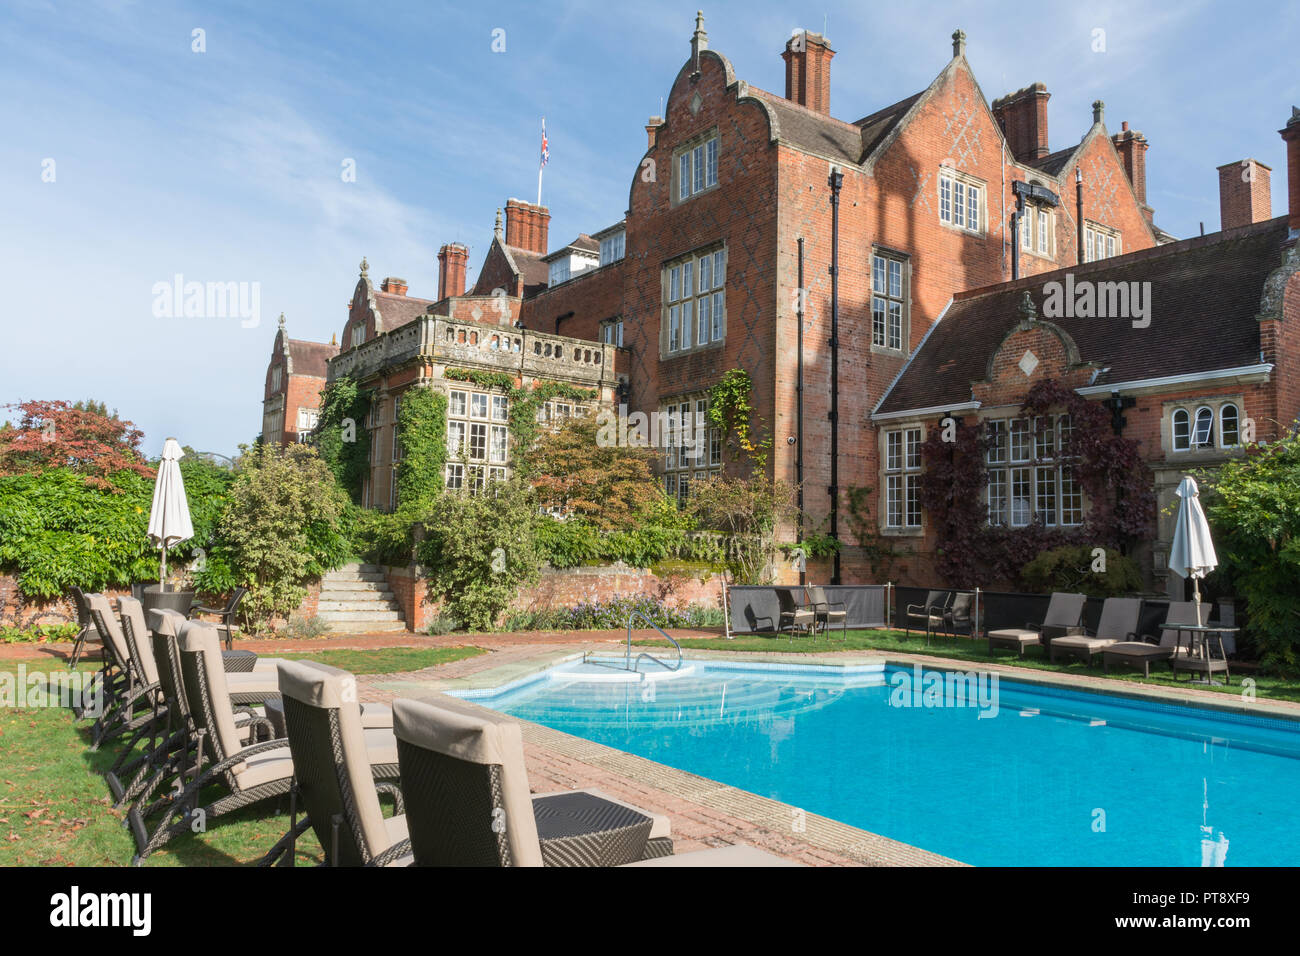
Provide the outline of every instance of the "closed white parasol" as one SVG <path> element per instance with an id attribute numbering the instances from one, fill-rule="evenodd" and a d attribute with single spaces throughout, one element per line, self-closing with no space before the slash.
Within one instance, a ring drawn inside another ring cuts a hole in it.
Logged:
<path id="1" fill-rule="evenodd" d="M 169 548 L 192 537 L 193 531 L 182 475 L 179 466 L 179 460 L 185 455 L 175 438 L 168 438 L 165 443 L 158 469 L 147 534 L 152 544 L 161 549 L 160 568 L 160 590 L 165 590 L 167 552 Z"/>

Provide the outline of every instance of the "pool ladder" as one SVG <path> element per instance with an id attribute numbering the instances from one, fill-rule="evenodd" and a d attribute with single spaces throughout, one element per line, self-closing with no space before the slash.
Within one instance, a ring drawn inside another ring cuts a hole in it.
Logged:
<path id="1" fill-rule="evenodd" d="M 591 663 L 639 673 L 639 665 L 643 658 L 661 666 L 670 671 L 678 671 L 682 663 L 682 654 L 680 644 L 665 631 L 640 612 L 634 611 L 629 616 L 627 627 L 627 636 L 624 665 L 620 669 L 614 664 L 596 660 L 588 660 L 588 652 L 583 653 L 583 663 Z M 673 645 L 677 651 L 677 661 L 671 665 L 647 652 L 640 652 L 633 662 L 631 655 L 632 624 L 637 618 L 656 631 Z"/>

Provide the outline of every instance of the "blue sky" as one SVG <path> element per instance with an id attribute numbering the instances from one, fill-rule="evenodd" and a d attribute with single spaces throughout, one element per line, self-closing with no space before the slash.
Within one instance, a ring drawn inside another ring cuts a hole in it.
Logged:
<path id="1" fill-rule="evenodd" d="M 372 277 L 402 276 L 416 295 L 435 297 L 438 246 L 456 239 L 471 246 L 471 281 L 490 240 L 495 210 L 509 197 L 535 198 L 540 117 L 546 115 L 551 147 L 543 200 L 552 209 L 552 244 L 618 221 L 645 142 L 644 126 L 687 56 L 697 3 L 215 3 L 7 1 L 0 13 L 0 120 L 0 272 L 5 288 L 0 403 L 36 398 L 100 399 L 143 428 L 151 455 L 169 434 L 199 449 L 227 454 L 260 431 L 262 382 L 278 315 L 284 311 L 292 337 L 327 341 L 341 329 L 361 256 L 368 256 Z M 968 57 L 989 99 L 1041 79 L 1050 91 L 1051 148 L 1076 143 L 1091 123 L 1090 102 L 1103 98 L 1111 132 L 1125 119 L 1148 137 L 1148 197 L 1159 225 L 1180 237 L 1218 229 L 1217 165 L 1251 156 L 1272 167 L 1274 214 L 1286 208 L 1284 145 L 1277 134 L 1300 95 L 1294 52 L 1300 33 L 1300 5 L 1280 2 L 1250 9 L 1232 3 L 1025 5 L 1021 3 L 748 3 L 708 4 L 709 45 L 729 56 L 739 76 L 766 90 L 783 91 L 783 42 L 794 28 L 826 29 L 834 48 L 832 113 L 851 121 L 923 88 L 946 65 L 955 26 L 968 32 Z M 260 283 L 260 319 L 157 317 L 153 287 L 179 273 L 188 281 Z M 491 52 L 496 28 L 505 30 L 505 53 Z M 194 29 L 203 29 L 206 52 L 192 52 Z M 347 159 L 356 161 L 355 183 L 339 175 Z M 1092 51 L 1095 29 L 1105 30 L 1106 51 Z M 55 181 L 41 180 L 51 158 Z"/>

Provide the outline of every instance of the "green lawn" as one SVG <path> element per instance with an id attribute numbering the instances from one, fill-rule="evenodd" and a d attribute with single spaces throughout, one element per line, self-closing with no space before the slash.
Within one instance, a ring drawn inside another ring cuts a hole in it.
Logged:
<path id="1" fill-rule="evenodd" d="M 68 710 L 57 707 L 4 707 L 0 707 L 0 866 L 67 866 L 126 865 L 135 851 L 134 841 L 124 825 L 125 814 L 112 809 L 108 788 L 102 778 L 117 756 L 117 747 L 110 743 L 97 753 L 90 752 L 89 721 L 75 721 Z M 204 866 L 243 865 L 257 861 L 288 829 L 288 797 L 278 809 L 274 800 L 213 820 L 206 834 L 184 834 L 147 859 L 146 866 Z M 483 653 L 479 647 L 426 649 L 399 648 L 364 651 L 336 650 L 286 656 L 324 661 L 360 674 L 389 673 L 416 670 Z M 29 676 L 63 669 L 63 664 L 48 657 L 22 661 L 0 660 L 0 674 L 16 674 L 21 663 Z M 307 866 L 321 861 L 319 844 L 310 832 L 298 842 L 298 863 Z M 82 664 L 79 671 L 94 671 L 98 664 Z"/>
<path id="2" fill-rule="evenodd" d="M 966 638 L 937 637 L 926 646 L 923 634 L 913 632 L 908 638 L 899 630 L 849 630 L 843 640 L 837 631 L 828 638 L 821 634 L 811 637 L 794 637 L 767 635 L 741 635 L 729 640 L 722 637 L 680 639 L 681 648 L 746 652 L 807 653 L 851 650 L 922 654 L 977 663 L 997 662 L 1037 670 L 1108 677 L 1117 681 L 1172 687 L 1175 683 L 1171 672 L 1166 665 L 1154 665 L 1150 679 L 1144 679 L 1140 671 L 1115 669 L 1108 676 L 1103 672 L 1099 657 L 1091 669 L 1078 660 L 1052 664 L 1035 649 L 1028 650 L 1025 660 L 1020 660 L 1010 651 L 990 655 L 985 641 L 973 642 Z M 1266 675 L 1250 674 L 1255 683 L 1256 697 L 1300 702 L 1300 683 Z M 1194 685 L 1199 688 L 1235 695 L 1241 694 L 1241 674 L 1234 672 L 1231 686 Z M 633 643 L 663 647 L 663 640 L 641 640 Z M 1187 686 L 1187 676 L 1181 674 L 1180 685 Z"/>

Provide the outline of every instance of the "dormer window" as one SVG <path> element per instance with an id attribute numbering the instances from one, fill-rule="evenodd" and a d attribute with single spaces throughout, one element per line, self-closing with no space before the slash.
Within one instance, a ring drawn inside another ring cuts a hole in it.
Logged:
<path id="1" fill-rule="evenodd" d="M 549 285 L 553 286 L 570 279 L 570 261 L 566 258 L 551 263 L 549 274 Z"/>
<path id="2" fill-rule="evenodd" d="M 625 253 L 625 241 L 626 235 L 624 231 L 618 231 L 600 240 L 599 266 L 603 266 L 622 259 Z"/>

